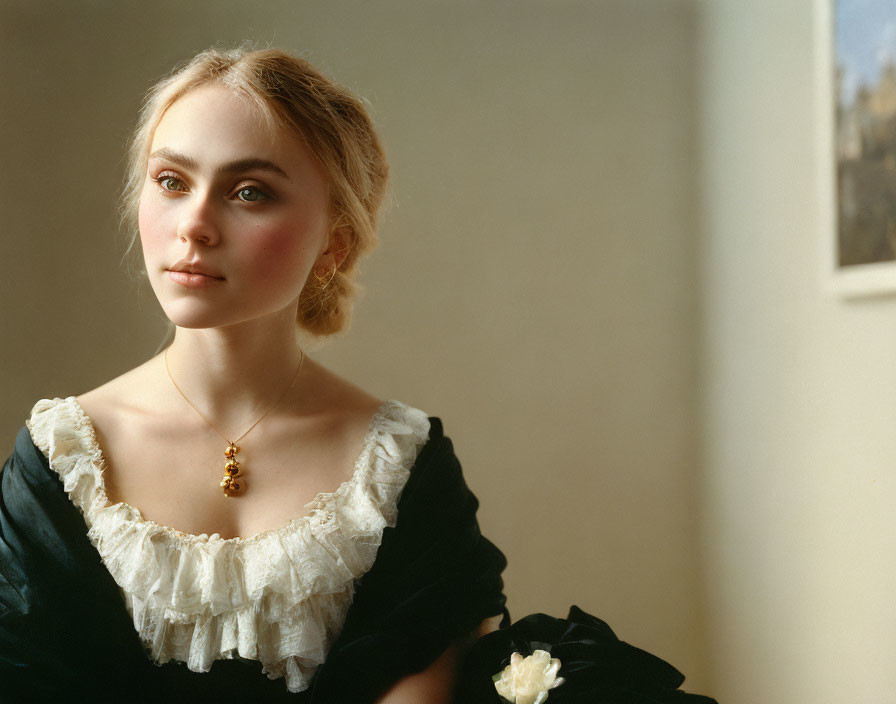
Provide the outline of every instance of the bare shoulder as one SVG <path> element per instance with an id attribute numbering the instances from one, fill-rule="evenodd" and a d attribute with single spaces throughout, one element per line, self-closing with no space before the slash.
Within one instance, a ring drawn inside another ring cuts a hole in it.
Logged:
<path id="1" fill-rule="evenodd" d="M 327 424 L 335 428 L 339 427 L 350 435 L 365 431 L 372 417 L 383 404 L 384 400 L 367 392 L 353 383 L 309 359 L 305 368 L 308 375 L 306 393 L 313 398 L 313 413 L 328 420 Z"/>
<path id="2" fill-rule="evenodd" d="M 159 401 L 158 384 L 154 382 L 158 372 L 155 368 L 158 363 L 157 358 L 153 358 L 141 365 L 107 382 L 76 397 L 78 403 L 94 424 L 106 428 L 114 428 L 158 405 Z"/>

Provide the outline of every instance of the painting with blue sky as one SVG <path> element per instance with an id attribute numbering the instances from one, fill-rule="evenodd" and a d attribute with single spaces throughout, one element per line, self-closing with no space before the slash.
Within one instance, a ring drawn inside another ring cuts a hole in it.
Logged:
<path id="1" fill-rule="evenodd" d="M 845 267 L 896 261 L 896 2 L 892 0 L 835 0 L 836 130 L 838 209 L 838 266 Z"/>

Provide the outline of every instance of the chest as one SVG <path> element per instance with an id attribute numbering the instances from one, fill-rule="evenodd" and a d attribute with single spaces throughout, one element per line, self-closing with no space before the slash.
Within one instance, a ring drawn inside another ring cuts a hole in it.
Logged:
<path id="1" fill-rule="evenodd" d="M 82 512 L 90 540 L 120 590 L 139 636 L 154 663 L 183 662 L 194 672 L 208 672 L 216 660 L 238 657 L 260 661 L 269 679 L 284 678 L 289 692 L 304 691 L 342 627 L 353 598 L 355 583 L 372 568 L 386 526 L 396 526 L 399 496 L 429 435 L 429 420 L 424 412 L 389 401 L 362 424 L 336 424 L 312 429 L 274 423 L 258 436 L 258 451 L 245 449 L 247 475 L 258 479 L 240 499 L 223 499 L 216 483 L 226 442 L 194 435 L 196 428 L 157 425 L 130 418 L 126 430 L 96 422 L 97 412 L 88 417 L 73 398 L 38 401 L 27 424 L 33 439 L 75 506 Z M 319 485 L 327 492 L 307 512 L 303 504 Z M 227 540 L 221 527 L 229 520 L 235 532 L 250 539 Z M 107 501 L 127 492 L 127 505 Z M 334 491 L 334 483 L 351 473 L 351 479 Z M 295 506 L 300 506 L 301 520 L 292 521 Z M 204 482 L 211 473 L 211 488 Z"/>
<path id="2" fill-rule="evenodd" d="M 229 452 L 229 443 L 205 426 L 194 424 L 175 425 L 154 419 L 131 418 L 128 423 L 110 423 L 95 429 L 104 460 L 103 481 L 110 503 L 125 502 L 138 509 L 144 518 L 188 534 L 218 534 L 223 538 L 246 537 L 283 526 L 307 512 L 305 506 L 321 494 L 335 491 L 341 484 L 351 478 L 364 443 L 364 428 L 338 427 L 323 423 L 276 420 L 264 428 L 258 427 L 238 442 L 239 452 Z M 220 484 L 235 459 L 243 489 L 241 494 L 228 497 Z"/>

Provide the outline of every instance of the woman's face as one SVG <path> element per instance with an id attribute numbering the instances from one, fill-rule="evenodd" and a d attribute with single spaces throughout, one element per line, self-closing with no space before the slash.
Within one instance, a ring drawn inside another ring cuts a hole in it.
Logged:
<path id="1" fill-rule="evenodd" d="M 270 134 L 256 108 L 224 86 L 211 84 L 190 91 L 169 107 L 156 129 L 151 143 L 147 176 L 139 203 L 139 231 L 150 283 L 167 316 L 179 327 L 202 328 L 230 325 L 290 310 L 294 318 L 301 291 L 313 266 L 336 266 L 329 248 L 330 235 L 327 179 L 302 140 L 281 128 Z"/>

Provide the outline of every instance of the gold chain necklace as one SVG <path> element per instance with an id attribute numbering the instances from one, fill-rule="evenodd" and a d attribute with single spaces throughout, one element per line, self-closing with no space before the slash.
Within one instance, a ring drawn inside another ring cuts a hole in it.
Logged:
<path id="1" fill-rule="evenodd" d="M 302 350 L 299 363 L 291 383 L 272 406 L 247 430 L 235 440 L 231 441 L 212 424 L 206 417 L 188 398 L 173 379 L 168 363 L 168 349 L 166 347 L 164 357 L 166 372 L 173 385 L 190 407 L 204 420 L 206 424 L 227 442 L 228 446 L 224 453 L 226 462 L 224 470 L 225 474 L 220 483 L 225 497 L 238 496 L 246 491 L 246 482 L 236 456 L 240 451 L 240 447 L 235 444 L 244 437 L 279 404 L 295 384 L 304 360 L 304 354 Z"/>

